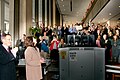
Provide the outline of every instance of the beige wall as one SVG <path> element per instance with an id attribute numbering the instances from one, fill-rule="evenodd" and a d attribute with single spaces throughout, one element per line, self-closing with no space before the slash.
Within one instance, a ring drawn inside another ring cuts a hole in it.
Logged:
<path id="1" fill-rule="evenodd" d="M 113 27 L 117 25 L 117 21 L 111 20 L 110 22 L 110 26 Z"/>

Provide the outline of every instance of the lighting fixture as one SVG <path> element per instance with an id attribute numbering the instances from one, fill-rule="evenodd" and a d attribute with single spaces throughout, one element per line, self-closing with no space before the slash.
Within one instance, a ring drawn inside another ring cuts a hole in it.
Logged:
<path id="1" fill-rule="evenodd" d="M 112 15 L 110 12 L 109 15 Z"/>

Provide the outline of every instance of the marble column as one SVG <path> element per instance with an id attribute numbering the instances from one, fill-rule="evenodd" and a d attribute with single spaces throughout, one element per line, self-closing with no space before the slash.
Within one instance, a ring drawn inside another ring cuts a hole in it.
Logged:
<path id="1" fill-rule="evenodd" d="M 32 0 L 32 12 L 33 24 L 36 25 L 34 24 L 35 20 L 35 0 Z"/>
<path id="2" fill-rule="evenodd" d="M 53 26 L 57 25 L 56 24 L 56 0 L 53 0 L 53 19 L 52 17 L 53 21 Z"/>
<path id="3" fill-rule="evenodd" d="M 63 26 L 62 23 L 62 14 L 60 14 L 60 25 Z"/>
<path id="4" fill-rule="evenodd" d="M 49 26 L 51 26 L 51 0 L 49 0 Z"/>
<path id="5" fill-rule="evenodd" d="M 26 0 L 20 0 L 20 13 L 19 17 L 20 15 L 19 28 L 19 32 L 20 30 L 19 34 L 19 38 L 22 39 L 24 33 L 25 35 L 26 33 Z"/>
<path id="6" fill-rule="evenodd" d="M 15 42 L 14 40 L 15 44 L 16 42 L 19 38 L 19 21 L 20 15 L 19 17 L 19 12 L 20 8 L 19 10 L 19 4 L 20 0 L 14 0 L 14 38 Z"/>
<path id="7" fill-rule="evenodd" d="M 15 44 L 15 42 L 14 37 L 15 39 L 14 33 L 15 35 L 14 30 L 14 0 L 10 0 L 9 3 L 9 33 L 10 33 L 12 37 L 12 42 L 13 40 L 12 45 L 13 47 Z"/>
<path id="8" fill-rule="evenodd" d="M 27 4 L 26 2 L 26 34 L 29 35 L 30 35 L 29 30 L 32 25 L 32 0 L 26 0 Z"/>
<path id="9" fill-rule="evenodd" d="M 47 0 L 45 0 L 45 27 L 47 27 L 47 12 L 48 14 L 47 9 Z"/>
<path id="10" fill-rule="evenodd" d="M 3 0 L 1 0 L 1 26 L 0 24 L 1 28 L 1 31 L 4 31 L 5 30 L 4 23 L 4 15 L 5 9 L 4 5 L 5 5 Z"/>
<path id="11" fill-rule="evenodd" d="M 55 15 L 56 13 L 55 20 L 55 24 L 58 26 L 60 26 L 60 13 L 56 5 L 56 10 Z"/>
<path id="12" fill-rule="evenodd" d="M 45 0 L 42 0 L 42 22 L 45 26 Z"/>
<path id="13" fill-rule="evenodd" d="M 30 35 L 29 30 L 30 27 L 32 27 L 32 0 L 20 0 L 20 30 L 19 28 L 20 32 L 19 37 L 22 38 L 23 34 Z"/>
<path id="14" fill-rule="evenodd" d="M 39 16 L 38 18 L 39 14 L 39 1 L 37 0 L 35 0 L 35 22 L 38 23 L 39 21 Z"/>
<path id="15" fill-rule="evenodd" d="M 38 7 L 39 11 L 39 15 L 38 13 L 39 19 L 39 25 L 43 24 L 42 23 L 42 0 L 39 0 L 39 9 Z"/>

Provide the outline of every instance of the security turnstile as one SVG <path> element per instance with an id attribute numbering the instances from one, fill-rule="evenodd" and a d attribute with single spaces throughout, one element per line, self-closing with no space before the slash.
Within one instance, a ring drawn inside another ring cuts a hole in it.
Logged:
<path id="1" fill-rule="evenodd" d="M 60 53 L 59 52 L 60 66 L 59 64 L 60 72 L 60 80 L 105 80 L 105 50 L 104 48 L 90 47 L 68 47 L 66 48 L 61 48 L 59 49 Z"/>

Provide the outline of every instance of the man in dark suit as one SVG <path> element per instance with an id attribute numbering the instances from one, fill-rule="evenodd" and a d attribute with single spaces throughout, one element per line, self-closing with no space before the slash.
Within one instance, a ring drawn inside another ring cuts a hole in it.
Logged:
<path id="1" fill-rule="evenodd" d="M 11 45 L 11 35 L 9 34 L 5 34 L 1 36 L 1 39 L 3 44 L 0 44 L 0 80 L 16 80 L 16 71 L 15 62 L 15 58 L 11 52 L 9 48 Z"/>

